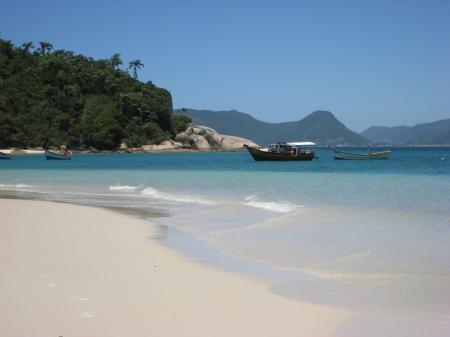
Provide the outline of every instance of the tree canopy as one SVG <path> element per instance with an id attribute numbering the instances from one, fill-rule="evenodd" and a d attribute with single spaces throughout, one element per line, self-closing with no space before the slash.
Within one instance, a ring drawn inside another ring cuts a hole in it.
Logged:
<path id="1" fill-rule="evenodd" d="M 152 82 L 143 83 L 137 80 L 137 70 L 144 65 L 138 60 L 133 61 L 132 76 L 118 67 L 123 64 L 120 54 L 113 54 L 109 60 L 97 60 L 65 50 L 54 50 L 52 43 L 41 41 L 33 52 L 33 42 L 26 42 L 20 47 L 14 46 L 11 41 L 0 39 L 0 147 L 44 147 L 66 145 L 73 148 L 117 149 L 122 141 L 132 146 L 157 143 L 174 135 L 173 123 L 179 129 L 181 121 L 172 118 L 172 98 L 169 92 L 152 84 Z"/>

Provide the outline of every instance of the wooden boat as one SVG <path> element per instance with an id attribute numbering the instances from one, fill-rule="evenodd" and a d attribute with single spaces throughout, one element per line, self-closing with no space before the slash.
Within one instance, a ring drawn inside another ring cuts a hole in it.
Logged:
<path id="1" fill-rule="evenodd" d="M 47 150 L 45 152 L 45 156 L 47 160 L 70 160 L 72 155 L 72 153 L 71 151 L 59 152 L 55 152 Z"/>
<path id="2" fill-rule="evenodd" d="M 272 144 L 265 148 L 257 147 L 245 146 L 255 161 L 310 161 L 315 158 L 315 152 L 311 148 L 308 150 L 304 149 L 304 147 L 308 147 L 315 146 L 315 144 L 311 142 L 301 142 L 281 143 Z"/>
<path id="3" fill-rule="evenodd" d="M 360 160 L 383 159 L 388 159 L 389 155 L 390 155 L 391 151 L 387 150 L 375 152 L 376 151 L 372 151 L 370 147 L 368 149 L 367 154 L 363 153 L 358 153 L 346 152 L 330 146 L 330 148 L 333 152 L 334 154 L 334 158 L 337 160 Z"/>
<path id="4" fill-rule="evenodd" d="M 11 159 L 11 155 L 8 154 L 3 152 L 0 152 L 0 160 L 5 159 Z"/>

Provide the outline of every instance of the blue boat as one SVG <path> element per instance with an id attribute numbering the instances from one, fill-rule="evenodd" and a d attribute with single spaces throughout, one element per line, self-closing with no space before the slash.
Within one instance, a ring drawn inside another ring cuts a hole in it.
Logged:
<path id="1" fill-rule="evenodd" d="M 72 155 L 72 153 L 71 151 L 67 151 L 59 153 L 46 150 L 45 153 L 46 160 L 70 160 Z"/>
<path id="2" fill-rule="evenodd" d="M 0 160 L 3 159 L 11 159 L 11 156 L 10 155 L 6 153 L 0 152 Z"/>

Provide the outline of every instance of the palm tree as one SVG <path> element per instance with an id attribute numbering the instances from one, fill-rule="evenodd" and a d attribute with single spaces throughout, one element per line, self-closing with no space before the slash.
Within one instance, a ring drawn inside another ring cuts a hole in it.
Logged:
<path id="1" fill-rule="evenodd" d="M 28 52 L 32 49 L 34 48 L 33 43 L 34 42 L 26 42 L 22 44 L 22 47 L 24 51 Z"/>
<path id="2" fill-rule="evenodd" d="M 38 49 L 42 55 L 46 55 L 47 54 L 53 49 L 53 45 L 51 43 L 43 41 L 39 41 L 40 47 Z"/>
<path id="3" fill-rule="evenodd" d="M 128 69 L 132 69 L 133 73 L 133 77 L 136 79 L 138 78 L 137 74 L 137 70 L 143 67 L 145 67 L 144 66 L 138 58 L 137 60 L 131 61 L 130 60 Z"/>
<path id="4" fill-rule="evenodd" d="M 111 66 L 115 69 L 120 65 L 124 64 L 123 63 L 119 53 L 116 53 L 111 56 L 110 61 Z"/>

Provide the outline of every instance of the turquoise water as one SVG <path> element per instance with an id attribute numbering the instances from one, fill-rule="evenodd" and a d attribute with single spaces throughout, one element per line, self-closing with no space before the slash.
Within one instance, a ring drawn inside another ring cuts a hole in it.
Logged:
<path id="1" fill-rule="evenodd" d="M 247 153 L 94 154 L 75 155 L 71 161 L 45 161 L 42 156 L 16 156 L 11 161 L 0 161 L 0 194 L 10 196 L 62 201 L 104 206 L 116 206 L 162 212 L 169 216 L 152 219 L 169 229 L 169 236 L 183 233 L 193 241 L 180 248 L 189 250 L 193 242 L 201 242 L 220 254 L 234 257 L 249 264 L 263 265 L 274 273 L 272 290 L 279 294 L 315 303 L 385 312 L 391 310 L 401 315 L 443 319 L 450 318 L 450 148 L 424 148 L 420 149 L 394 149 L 390 159 L 378 161 L 335 161 L 327 149 L 318 149 L 319 159 L 311 162 L 254 162 Z"/>

